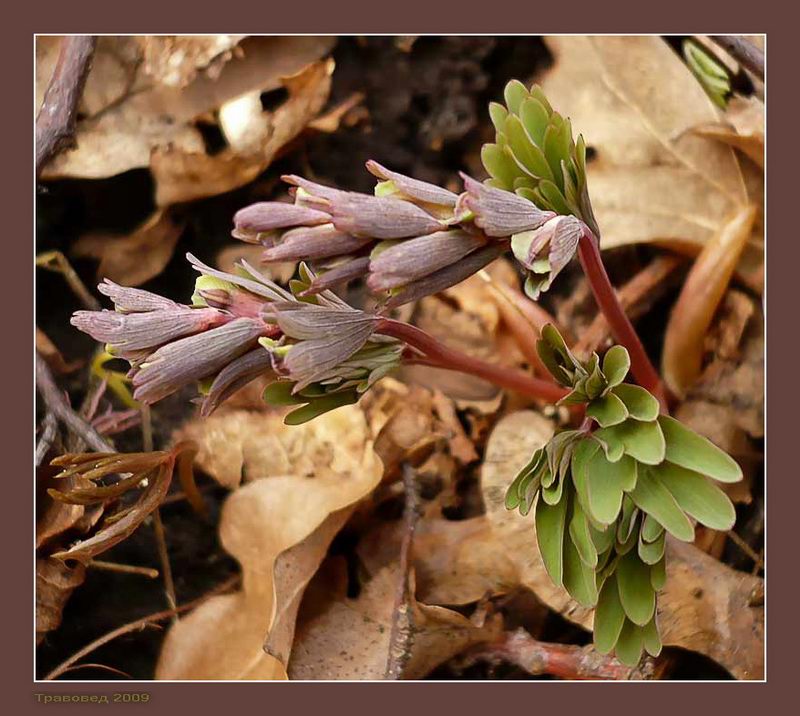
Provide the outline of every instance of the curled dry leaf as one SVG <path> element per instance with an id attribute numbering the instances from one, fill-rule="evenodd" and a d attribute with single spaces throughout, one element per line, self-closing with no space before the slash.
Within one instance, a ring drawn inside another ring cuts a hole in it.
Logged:
<path id="1" fill-rule="evenodd" d="M 390 646 L 395 600 L 401 576 L 400 565 L 395 563 L 382 569 L 365 584 L 356 599 L 347 598 L 342 578 L 335 579 L 332 586 L 326 570 L 321 571 L 311 586 L 299 620 L 294 648 L 288 672 L 292 679 L 322 680 L 375 680 L 384 678 Z M 420 603 L 412 596 L 410 604 L 411 651 L 403 672 L 403 679 L 420 679 L 438 666 L 473 645 L 498 638 L 503 631 L 499 616 L 473 621 L 452 610 Z M 410 591 L 413 596 L 413 572 Z"/>
<path id="2" fill-rule="evenodd" d="M 749 194 L 742 167 L 732 147 L 694 133 L 694 128 L 719 122 L 721 116 L 687 67 L 663 40 L 656 36 L 582 37 L 547 37 L 547 43 L 555 55 L 555 66 L 542 80 L 543 89 L 554 106 L 569 117 L 597 154 L 588 169 L 588 180 L 604 249 L 639 242 L 662 242 L 694 254 L 711 239 L 735 209 L 749 202 L 763 202 L 763 191 Z M 763 233 L 758 223 L 739 264 L 739 273 L 752 285 L 758 287 L 763 269 Z"/>
<path id="3" fill-rule="evenodd" d="M 663 643 L 699 652 L 715 660 L 739 679 L 761 679 L 764 671 L 763 630 L 764 626 L 763 579 L 730 569 L 691 545 L 668 540 L 667 582 L 659 597 L 659 620 Z M 503 545 L 509 558 L 516 563 L 522 585 L 532 590 L 545 604 L 571 621 L 589 629 L 592 623 L 592 612 L 571 600 L 565 590 L 555 586 L 547 575 L 536 543 L 534 522 L 504 508 L 504 498 L 510 475 L 552 436 L 553 425 L 537 413 L 521 411 L 501 419 L 491 436 L 486 451 L 481 484 L 487 512 L 496 540 Z"/>
<path id="4" fill-rule="evenodd" d="M 281 662 L 289 658 L 295 613 L 307 582 L 316 571 L 334 537 L 354 507 L 380 480 L 383 468 L 373 450 L 366 418 L 358 406 L 347 406 L 300 426 L 284 426 L 281 414 L 234 411 L 217 414 L 232 422 L 230 432 L 212 417 L 197 423 L 193 434 L 201 446 L 197 462 L 224 484 L 235 487 L 244 471 L 250 481 L 230 496 L 223 507 L 219 533 L 224 548 L 241 563 L 244 587 L 239 593 L 212 598 L 174 626 L 167 635 L 156 671 L 158 679 L 278 679 L 287 677 Z M 214 452 L 225 440 L 238 440 L 237 447 L 223 457 Z M 206 441 L 203 430 L 213 437 Z M 230 471 L 225 460 L 234 462 Z"/>
<path id="5" fill-rule="evenodd" d="M 704 137 L 722 142 L 740 151 L 748 157 L 762 169 L 764 168 L 764 127 L 765 123 L 764 110 L 764 104 L 755 96 L 748 97 L 736 96 L 728 103 L 723 122 L 700 125 L 692 130 L 697 134 Z"/>
<path id="6" fill-rule="evenodd" d="M 756 206 L 748 205 L 740 208 L 716 233 L 705 245 L 691 268 L 677 301 L 672 310 L 665 332 L 662 360 L 662 375 L 669 389 L 682 398 L 701 374 L 705 343 L 705 337 L 752 229 L 756 214 Z"/>
<path id="7" fill-rule="evenodd" d="M 278 150 L 301 131 L 322 108 L 330 88 L 331 63 L 318 62 L 335 44 L 335 37 L 287 36 L 250 38 L 239 44 L 237 53 L 217 72 L 200 72 L 186 86 L 171 86 L 160 81 L 170 75 L 156 71 L 157 80 L 145 72 L 141 48 L 134 39 L 105 38 L 110 53 L 118 57 L 124 71 L 134 76 L 121 93 L 104 111 L 91 114 L 78 123 L 76 137 L 78 147 L 55 158 L 42 174 L 45 179 L 70 177 L 103 178 L 137 168 L 151 167 L 156 179 L 157 203 L 162 206 L 227 191 L 247 183 L 268 165 Z M 258 149 L 241 155 L 229 146 L 210 156 L 197 123 L 241 96 L 268 92 L 285 87 L 290 96 L 275 112 L 261 111 L 263 121 Z M 174 79 L 180 84 L 198 68 L 188 53 L 185 57 L 189 68 L 178 68 Z M 87 81 L 88 90 L 95 86 L 93 75 L 104 65 L 96 63 Z M 43 71 L 39 80 L 45 86 L 50 77 Z M 167 39 L 157 38 L 165 48 Z M 105 52 L 102 44 L 97 58 Z"/>
<path id="8" fill-rule="evenodd" d="M 137 286 L 160 274 L 169 261 L 184 227 L 184 222 L 180 221 L 168 210 L 157 210 L 148 220 L 129 235 L 122 237 L 99 234 L 84 235 L 74 244 L 73 253 L 78 256 L 95 258 L 100 261 L 97 271 L 98 278 L 107 278 L 115 282 L 128 286 Z"/>
<path id="9" fill-rule="evenodd" d="M 47 633 L 60 627 L 63 608 L 73 590 L 83 582 L 85 577 L 85 566 L 80 563 L 70 567 L 60 560 L 49 557 L 37 557 L 36 564 L 36 623 L 37 645 Z"/>

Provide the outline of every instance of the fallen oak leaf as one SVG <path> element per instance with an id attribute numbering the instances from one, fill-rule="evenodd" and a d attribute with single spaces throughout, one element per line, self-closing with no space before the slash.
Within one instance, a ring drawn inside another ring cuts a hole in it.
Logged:
<path id="1" fill-rule="evenodd" d="M 357 406 L 347 406 L 300 426 L 286 427 L 279 412 L 251 412 L 249 420 L 241 416 L 236 434 L 252 429 L 251 441 L 241 441 L 233 458 L 239 465 L 230 475 L 241 477 L 243 465 L 250 481 L 235 492 L 224 503 L 219 531 L 223 547 L 241 563 L 244 588 L 235 594 L 211 599 L 172 628 L 164 642 L 155 677 L 162 679 L 286 679 L 281 661 L 263 650 L 266 638 L 269 650 L 278 657 L 288 658 L 295 615 L 303 590 L 326 553 L 330 543 L 359 500 L 369 494 L 380 481 L 383 467 L 373 450 L 371 437 L 363 411 Z M 198 463 L 219 479 L 218 462 L 209 462 L 209 446 L 199 429 L 194 432 L 201 445 Z M 248 411 L 221 411 L 216 414 L 229 418 Z M 211 426 L 208 431 L 215 432 L 220 426 Z"/>
<path id="2" fill-rule="evenodd" d="M 123 237 L 117 237 L 104 234 L 88 234 L 80 237 L 73 247 L 72 251 L 76 256 L 100 259 L 97 271 L 98 278 L 107 278 L 115 282 L 129 286 L 138 286 L 160 274 L 171 258 L 184 227 L 185 223 L 168 210 L 157 210 L 141 225 L 130 234 Z"/>
<path id="3" fill-rule="evenodd" d="M 47 633 L 58 628 L 61 624 L 63 608 L 72 592 L 83 583 L 85 576 L 85 566 L 80 563 L 70 566 L 59 560 L 52 557 L 37 557 L 36 564 L 36 631 L 37 645 Z"/>

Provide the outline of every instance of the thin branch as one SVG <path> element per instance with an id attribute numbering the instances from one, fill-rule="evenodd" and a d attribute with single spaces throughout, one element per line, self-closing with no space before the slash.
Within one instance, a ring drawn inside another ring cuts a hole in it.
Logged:
<path id="1" fill-rule="evenodd" d="M 36 358 L 36 379 L 37 389 L 48 408 L 69 430 L 78 436 L 93 450 L 99 452 L 115 452 L 114 448 L 96 429 L 73 410 L 61 390 L 56 383 L 51 371 L 43 357 L 37 351 Z"/>
<path id="2" fill-rule="evenodd" d="M 158 570 L 151 568 L 92 559 L 87 565 L 87 568 L 118 573 L 144 576 L 154 580 L 160 575 Z"/>
<path id="3" fill-rule="evenodd" d="M 550 675 L 567 680 L 642 680 L 652 678 L 652 660 L 645 660 L 640 667 L 630 668 L 620 663 L 617 659 L 607 655 L 602 655 L 591 647 L 542 642 L 535 639 L 524 629 L 520 628 L 515 631 L 506 633 L 501 641 L 478 646 L 467 654 L 465 659 L 467 664 L 480 660 L 499 663 L 505 661 L 515 665 L 532 675 Z"/>
<path id="4" fill-rule="evenodd" d="M 765 79 L 765 60 L 763 51 L 745 38 L 737 35 L 711 35 L 710 38 L 718 45 L 727 52 L 742 65 L 762 81 Z"/>
<path id="5" fill-rule="evenodd" d="M 392 319 L 382 319 L 377 327 L 376 332 L 397 338 L 421 353 L 421 358 L 414 358 L 413 362 L 474 375 L 503 388 L 513 390 L 523 395 L 553 403 L 565 396 L 568 392 L 551 382 L 533 377 L 521 371 L 504 366 L 491 364 L 452 349 L 440 343 L 426 332 L 414 326 Z"/>
<path id="6" fill-rule="evenodd" d="M 419 505 L 420 499 L 415 471 L 409 464 L 405 463 L 402 470 L 405 493 L 404 520 L 404 533 L 402 541 L 399 562 L 400 579 L 396 596 L 393 614 L 385 678 L 389 680 L 397 680 L 401 678 L 410 658 L 413 644 L 415 628 L 413 622 L 414 614 L 412 586 L 414 581 L 410 577 L 413 540 L 418 520 L 420 516 Z"/>
<path id="7" fill-rule="evenodd" d="M 43 426 L 42 433 L 36 445 L 35 454 L 35 466 L 39 467 L 42 463 L 48 452 L 52 446 L 57 436 L 58 427 L 56 417 L 52 412 L 48 411 L 45 416 L 42 424 Z"/>
<path id="8" fill-rule="evenodd" d="M 90 643 L 71 656 L 50 672 L 43 680 L 52 680 L 63 674 L 78 661 L 102 646 L 123 635 L 143 629 L 147 626 L 168 619 L 177 614 L 193 609 L 212 597 L 225 592 L 240 582 L 240 575 L 235 575 L 205 594 L 193 600 L 174 609 L 170 609 L 158 612 L 126 624 L 115 629 Z"/>
<path id="9" fill-rule="evenodd" d="M 59 56 L 54 72 L 44 96 L 43 103 L 36 120 L 36 176 L 39 177 L 44 167 L 58 152 L 75 145 L 74 137 L 78 104 L 90 70 L 97 39 L 93 36 L 79 35 L 62 38 Z"/>

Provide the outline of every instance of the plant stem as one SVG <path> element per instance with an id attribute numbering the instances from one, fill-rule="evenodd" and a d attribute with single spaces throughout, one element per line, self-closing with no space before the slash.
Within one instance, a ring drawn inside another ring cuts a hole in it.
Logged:
<path id="1" fill-rule="evenodd" d="M 665 393 L 660 377 L 647 355 L 640 339 L 618 300 L 616 293 L 610 281 L 601 258 L 598 240 L 590 229 L 585 226 L 584 233 L 579 242 L 578 253 L 580 261 L 597 303 L 607 320 L 614 339 L 628 350 L 631 361 L 631 372 L 639 384 L 658 398 L 665 411 L 667 406 Z"/>
<path id="2" fill-rule="evenodd" d="M 506 388 L 527 396 L 554 403 L 564 397 L 568 391 L 548 381 L 533 377 L 521 371 L 503 366 L 491 364 L 447 347 L 419 328 L 396 320 L 384 318 L 378 325 L 376 332 L 396 338 L 419 351 L 423 355 L 416 362 L 444 369 L 470 374 L 488 381 L 500 387 Z"/>

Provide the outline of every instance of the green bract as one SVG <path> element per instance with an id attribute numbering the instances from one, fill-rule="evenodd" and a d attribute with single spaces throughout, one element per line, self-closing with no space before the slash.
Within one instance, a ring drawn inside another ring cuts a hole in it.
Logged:
<path id="1" fill-rule="evenodd" d="M 573 215 L 582 220 L 597 234 L 597 229 L 588 193 L 586 174 L 586 145 L 581 135 L 574 142 L 570 121 L 553 110 L 540 87 L 534 85 L 529 91 L 518 79 L 507 83 L 504 94 L 505 104 L 490 103 L 490 116 L 496 130 L 496 142 L 483 147 L 481 156 L 492 186 L 512 191 L 536 204 L 539 208 L 565 215 Z"/>
<path id="2" fill-rule="evenodd" d="M 723 109 L 726 108 L 731 92 L 731 81 L 727 69 L 695 41 L 688 39 L 683 42 L 683 53 L 688 66 L 714 103 Z"/>
<path id="3" fill-rule="evenodd" d="M 537 347 L 542 360 L 557 381 L 572 390 L 562 402 L 586 404 L 586 414 L 595 424 L 557 433 L 518 474 L 506 493 L 506 507 L 527 514 L 534 508 L 538 547 L 551 579 L 583 606 L 596 607 L 594 630 L 595 647 L 604 654 L 613 651 L 625 664 L 636 665 L 644 650 L 655 657 L 662 649 L 656 621 L 656 593 L 664 585 L 666 533 L 686 542 L 694 539 L 694 520 L 712 529 L 730 530 L 735 522 L 735 509 L 724 492 L 712 481 L 734 482 L 743 478 L 738 464 L 718 447 L 669 416 L 660 415 L 658 401 L 644 388 L 623 382 L 630 364 L 627 352 L 621 345 L 610 348 L 601 362 L 596 354 L 583 363 L 572 354 L 558 332 L 550 324 L 544 328 Z"/>

